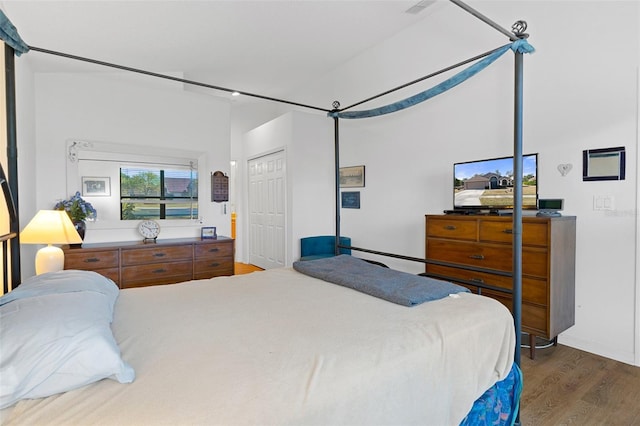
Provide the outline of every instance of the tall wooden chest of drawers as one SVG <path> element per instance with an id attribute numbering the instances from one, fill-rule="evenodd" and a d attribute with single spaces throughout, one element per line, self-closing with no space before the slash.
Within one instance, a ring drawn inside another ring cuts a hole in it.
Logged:
<path id="1" fill-rule="evenodd" d="M 512 290 L 513 234 L 512 217 L 483 215 L 426 215 L 426 246 L 425 257 L 428 262 L 425 268 L 425 275 L 456 282 L 465 286 L 472 291 L 498 300 L 512 310 L 512 294 L 499 292 L 499 288 Z M 536 335 L 550 340 L 574 324 L 575 316 L 575 242 L 576 218 L 571 216 L 553 217 L 532 217 L 524 216 L 522 222 L 522 330 L 533 336 L 529 341 L 534 342 Z"/>
<path id="2" fill-rule="evenodd" d="M 205 239 L 195 238 L 159 240 L 155 243 L 131 242 L 84 244 L 79 248 L 63 247 L 65 255 L 65 269 L 93 270 L 111 279 L 121 288 L 126 288 L 175 283 L 195 279 L 201 279 L 234 274 L 234 239 L 220 236 L 216 239 Z"/>

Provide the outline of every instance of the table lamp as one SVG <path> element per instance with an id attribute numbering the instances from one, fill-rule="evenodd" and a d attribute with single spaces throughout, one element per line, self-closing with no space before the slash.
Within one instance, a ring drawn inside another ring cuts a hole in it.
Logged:
<path id="1" fill-rule="evenodd" d="M 47 246 L 38 250 L 35 260 L 35 267 L 37 275 L 47 272 L 63 270 L 64 266 L 64 253 L 61 248 L 51 245 L 54 244 L 81 244 L 82 240 L 77 232 L 66 211 L 62 210 L 40 210 L 21 232 L 20 237 L 20 242 L 28 244 L 47 244 Z"/>

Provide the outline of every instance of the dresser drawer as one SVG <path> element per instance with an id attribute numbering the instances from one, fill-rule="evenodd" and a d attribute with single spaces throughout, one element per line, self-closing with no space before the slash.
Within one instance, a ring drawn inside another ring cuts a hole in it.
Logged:
<path id="1" fill-rule="evenodd" d="M 196 259 L 194 263 L 194 279 L 201 279 L 210 278 L 218 276 L 228 276 L 234 274 L 234 267 L 233 258 L 229 257 L 225 258 L 213 258 L 209 259 L 205 258 Z"/>
<path id="2" fill-rule="evenodd" d="M 227 243 L 217 243 L 213 244 L 195 244 L 195 258 L 197 259 L 201 258 L 222 257 L 232 257 L 233 253 L 233 244 Z"/>
<path id="3" fill-rule="evenodd" d="M 107 268 L 118 268 L 118 250 L 111 250 L 91 251 L 81 250 L 75 251 L 73 249 L 65 251 L 64 269 L 93 270 Z"/>
<path id="4" fill-rule="evenodd" d="M 548 307 L 538 306 L 523 302 L 522 307 L 522 325 L 525 332 L 549 339 L 556 336 L 552 336 L 549 334 L 548 311 Z"/>
<path id="5" fill-rule="evenodd" d="M 513 289 L 513 281 L 512 277 L 468 270 L 438 265 L 427 264 L 426 271 L 430 274 L 435 274 L 441 279 L 450 279 L 454 281 L 458 279 L 475 282 L 500 288 L 511 290 Z M 522 281 L 522 293 L 523 301 L 525 301 L 541 305 L 547 305 L 547 284 L 546 280 L 530 278 L 524 277 Z M 510 296 L 506 292 L 503 296 Z"/>
<path id="6" fill-rule="evenodd" d="M 479 226 L 479 241 L 484 242 L 495 242 L 511 244 L 513 239 L 513 222 L 485 220 L 481 220 Z M 548 239 L 548 222 L 523 222 L 522 227 L 522 244 L 534 246 L 546 247 Z"/>
<path id="7" fill-rule="evenodd" d="M 119 288 L 120 286 L 119 273 L 119 268 L 115 267 L 116 268 L 109 268 L 93 270 L 97 273 L 112 280 Z"/>
<path id="8" fill-rule="evenodd" d="M 193 253 L 192 245 L 184 245 L 182 246 L 167 246 L 149 247 L 130 249 L 123 249 L 121 253 L 122 266 L 137 265 L 154 262 L 172 261 L 181 260 L 187 260 L 192 259 Z"/>
<path id="9" fill-rule="evenodd" d="M 427 221 L 427 227 L 426 232 L 428 237 L 446 238 L 451 239 L 472 241 L 476 241 L 478 229 L 477 222 L 475 219 L 469 220 L 443 217 L 441 218 L 429 218 Z"/>
<path id="10" fill-rule="evenodd" d="M 433 240 L 429 239 L 427 246 L 427 259 L 483 268 L 505 271 L 511 271 L 512 267 L 512 250 L 509 246 L 491 245 L 453 241 Z"/>
<path id="11" fill-rule="evenodd" d="M 121 288 L 125 288 L 174 283 L 184 281 L 191 280 L 193 272 L 192 270 L 193 266 L 191 260 L 186 261 L 157 263 L 123 267 L 122 270 L 122 279 Z"/>
<path id="12" fill-rule="evenodd" d="M 522 310 L 522 331 L 546 338 L 550 338 L 548 330 L 548 321 L 547 306 L 542 306 L 534 305 L 523 301 L 521 306 Z M 507 308 L 511 311 L 513 310 L 513 303 L 511 297 L 500 293 L 489 290 L 483 290 L 482 294 L 497 300 L 499 301 Z M 475 289 L 470 288 L 472 292 Z"/>
<path id="13" fill-rule="evenodd" d="M 508 272 L 512 271 L 512 246 L 493 244 L 488 244 L 454 241 L 448 241 L 436 239 L 428 239 L 426 257 L 427 259 Z M 523 275 L 546 278 L 548 270 L 547 250 L 532 248 L 523 248 L 522 254 L 523 258 Z"/>

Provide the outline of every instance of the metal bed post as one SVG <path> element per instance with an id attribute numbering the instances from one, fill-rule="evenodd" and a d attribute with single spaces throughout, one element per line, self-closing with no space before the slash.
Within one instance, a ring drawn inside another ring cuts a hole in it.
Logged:
<path id="1" fill-rule="evenodd" d="M 522 183 L 523 178 L 522 173 L 523 165 L 522 154 L 523 104 L 522 100 L 523 96 L 523 54 L 515 52 L 515 82 L 514 105 L 514 195 L 513 230 L 513 295 L 512 299 L 513 307 L 513 311 L 516 333 L 516 345 L 514 357 L 517 365 L 520 366 L 521 330 L 521 310 L 522 288 L 522 206 L 523 202 L 522 197 L 523 194 Z"/>
<path id="2" fill-rule="evenodd" d="M 10 253 L 11 289 L 17 287 L 21 281 L 19 236 L 18 195 L 17 145 L 16 103 L 15 92 L 15 52 L 13 48 L 5 43 L 5 62 L 4 66 L 5 80 L 6 129 L 7 149 L 7 175 L 4 190 L 6 190 L 5 197 L 13 197 L 6 200 L 9 209 L 10 221 L 10 233 L 15 235 L 9 246 Z M 5 175 L 1 177 L 5 180 Z M 5 254 L 7 250 L 2 250 Z"/>
<path id="3" fill-rule="evenodd" d="M 341 231 L 340 226 L 340 181 L 339 170 L 340 166 L 339 157 L 339 118 L 336 114 L 333 118 L 334 120 L 334 145 L 335 189 L 335 230 L 334 253 L 336 256 L 340 254 L 340 247 L 339 249 Z M 337 111 L 340 105 L 338 101 L 333 102 L 334 111 Z"/>
<path id="4" fill-rule="evenodd" d="M 522 308 L 522 206 L 523 202 L 522 175 L 523 121 L 523 88 L 524 54 L 516 51 L 515 56 L 515 69 L 514 118 L 514 171 L 515 179 L 514 188 L 513 245 L 513 292 L 512 299 L 516 342 L 514 354 L 514 362 L 520 368 L 521 350 L 522 324 L 521 320 Z M 518 405 L 515 420 L 515 425 L 520 425 L 520 406 Z M 519 34 L 526 39 L 527 34 Z M 522 30 L 526 29 L 526 24 L 523 25 Z M 517 22 L 514 27 L 518 26 Z"/>
<path id="5" fill-rule="evenodd" d="M 512 307 L 516 336 L 516 344 L 514 356 L 515 363 L 520 367 L 521 329 L 522 268 L 522 179 L 523 111 L 523 53 L 515 51 L 514 126 L 514 156 L 514 201 L 513 224 L 513 278 Z M 508 37 L 512 42 L 529 36 L 524 33 L 526 29 L 526 22 L 518 21 L 512 26 L 513 32 L 509 31 L 460 0 L 449 0 L 453 3 Z"/>
<path id="6" fill-rule="evenodd" d="M 522 271 L 522 198 L 523 193 L 522 186 L 522 171 L 523 167 L 522 160 L 523 134 L 523 53 L 515 51 L 515 59 L 514 70 L 515 74 L 514 89 L 514 139 L 513 143 L 514 159 L 514 201 L 513 224 L 513 251 L 512 268 L 513 272 L 512 311 L 514 318 L 515 337 L 516 341 L 514 355 L 514 363 L 520 367 L 521 345 Z M 518 21 L 511 27 L 514 31 L 510 32 L 493 21 L 467 5 L 460 0 L 450 0 L 450 1 L 505 35 L 512 41 L 529 37 L 524 32 L 527 26 L 525 21 Z M 520 425 L 520 412 L 519 407 L 516 415 L 515 424 Z"/>
<path id="7" fill-rule="evenodd" d="M 3 294 L 7 294 L 9 291 L 8 272 L 7 268 L 8 264 L 8 256 L 7 252 L 8 246 L 7 240 L 2 239 L 2 270 L 3 290 Z"/>

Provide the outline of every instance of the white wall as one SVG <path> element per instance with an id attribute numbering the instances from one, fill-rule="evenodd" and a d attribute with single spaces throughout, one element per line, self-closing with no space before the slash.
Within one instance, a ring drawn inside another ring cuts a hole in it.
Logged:
<path id="1" fill-rule="evenodd" d="M 164 221 L 160 238 L 200 236 L 200 226 L 218 226 L 218 235 L 230 235 L 230 212 L 225 213 L 219 204 L 210 202 L 210 173 L 217 170 L 229 173 L 230 149 L 229 137 L 230 109 L 229 103 L 206 95 L 184 91 L 181 85 L 147 77 L 117 74 L 58 74 L 36 73 L 34 78 L 35 86 L 35 156 L 20 172 L 20 183 L 35 180 L 35 209 L 21 206 L 21 214 L 31 217 L 38 209 L 52 209 L 57 200 L 70 197 L 79 187 L 67 188 L 66 169 L 68 165 L 66 144 L 71 140 L 105 142 L 135 147 L 138 152 L 146 151 L 153 156 L 164 150 L 186 150 L 202 153 L 199 159 L 200 193 L 199 214 L 203 221 Z M 101 221 L 98 210 L 98 221 L 87 225 L 86 242 L 119 241 L 135 240 L 140 238 L 136 231 L 136 223 L 122 223 L 118 221 Z M 34 262 L 23 252 L 24 276 L 29 276 L 28 266 Z M 19 151 L 29 151 L 29 144 L 19 136 Z M 112 201 L 118 203 L 116 193 Z"/>
<path id="2" fill-rule="evenodd" d="M 231 156 L 232 166 L 230 172 L 230 211 L 236 213 L 236 229 L 241 229 L 245 226 L 248 218 L 245 214 L 245 197 L 244 193 L 247 163 L 244 159 L 243 136 L 249 131 L 281 115 L 278 104 L 271 102 L 232 98 L 231 107 Z M 236 240 L 236 262 L 248 263 L 249 259 L 242 234 L 239 230 Z"/>
<path id="3" fill-rule="evenodd" d="M 559 342 L 629 363 L 637 363 L 636 344 L 639 330 L 635 326 L 638 285 L 636 274 L 638 213 L 637 152 L 638 138 L 637 85 L 639 41 L 638 2 L 514 1 L 484 1 L 471 4 L 507 29 L 519 18 L 529 23 L 530 42 L 538 51 L 525 57 L 524 152 L 539 152 L 539 195 L 543 198 L 565 198 L 565 215 L 577 215 L 576 326 L 561 334 Z M 349 234 L 356 246 L 419 257 L 424 256 L 424 214 L 439 213 L 452 207 L 452 166 L 454 162 L 511 155 L 513 143 L 513 55 L 508 53 L 489 69 L 455 89 L 412 109 L 375 119 L 341 120 L 341 166 L 366 165 L 366 187 L 361 189 L 361 210 L 341 210 L 343 234 Z M 504 36 L 450 4 L 437 3 L 431 11 L 431 17 L 348 62 L 291 98 L 320 105 L 339 98 L 344 106 L 508 42 Z M 627 178 L 622 182 L 582 182 L 582 150 L 625 145 L 627 152 Z M 593 198 L 601 194 L 615 197 L 615 211 L 593 211 Z M 416 273 L 422 266 L 384 258 L 388 265 Z M 403 95 L 416 93 L 441 81 L 437 79 L 404 91 Z M 558 164 L 571 163 L 574 169 L 564 178 L 557 170 Z M 394 96 L 356 109 L 364 109 L 396 100 Z"/>
<path id="4" fill-rule="evenodd" d="M 246 133 L 243 139 L 244 162 L 271 153 L 284 150 L 286 155 L 287 207 L 286 244 L 285 265 L 289 266 L 300 257 L 300 238 L 304 236 L 330 234 L 334 234 L 334 193 L 333 187 L 334 177 L 334 159 L 332 124 L 324 115 L 311 114 L 294 111 L 283 115 Z M 248 248 L 248 221 L 243 221 L 242 226 L 241 237 L 243 241 L 243 247 Z M 241 214 L 248 218 L 247 188 L 245 186 Z M 240 254 L 248 260 L 248 253 Z"/>

